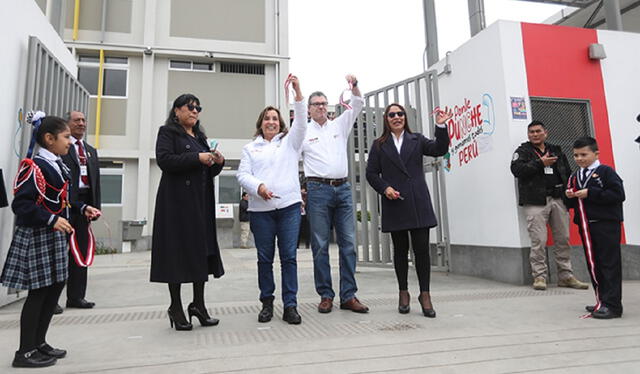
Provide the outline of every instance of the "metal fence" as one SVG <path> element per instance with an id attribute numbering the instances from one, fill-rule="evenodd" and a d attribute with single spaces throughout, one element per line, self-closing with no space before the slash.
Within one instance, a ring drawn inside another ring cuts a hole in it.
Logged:
<path id="1" fill-rule="evenodd" d="M 80 110 L 88 117 L 89 99 L 89 93 L 80 83 L 58 60 L 43 44 L 37 37 L 31 36 L 29 40 L 26 83 L 24 106 L 25 111 L 41 110 L 50 115 L 63 116 L 68 110 Z M 25 153 L 31 135 L 31 131 L 23 131 L 21 155 Z"/>
<path id="2" fill-rule="evenodd" d="M 594 132 L 590 104 L 588 100 L 569 99 L 541 97 L 531 97 L 531 111 L 533 120 L 538 120 L 544 123 L 549 135 L 549 139 L 551 143 L 559 145 L 564 153 L 567 157 L 572 170 L 576 170 L 578 167 L 572 157 L 573 151 L 572 146 L 574 141 L 578 138 L 584 136 L 593 136 Z"/>
<path id="3" fill-rule="evenodd" d="M 349 164 L 356 223 L 356 243 L 358 250 L 358 261 L 362 263 L 375 264 L 391 264 L 390 234 L 380 232 L 380 196 L 366 182 L 366 164 L 368 151 L 373 140 L 382 134 L 382 118 L 385 107 L 392 103 L 399 103 L 405 107 L 409 126 L 414 131 L 423 133 L 426 137 L 433 137 L 434 119 L 431 114 L 438 105 L 438 75 L 435 69 L 416 76 L 364 94 L 365 106 L 355 125 L 349 145 L 350 160 Z M 448 270 L 448 262 L 450 247 L 443 171 L 440 160 L 425 156 L 425 177 L 429 186 L 435 211 L 439 224 L 436 229 L 435 244 L 432 244 L 432 267 L 436 270 Z"/>

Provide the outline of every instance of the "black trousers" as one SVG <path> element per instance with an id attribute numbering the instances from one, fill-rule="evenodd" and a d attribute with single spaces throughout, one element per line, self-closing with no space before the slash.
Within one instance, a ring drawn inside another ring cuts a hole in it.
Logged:
<path id="1" fill-rule="evenodd" d="M 82 267 L 77 265 L 71 253 L 69 256 L 69 276 L 67 282 L 67 300 L 80 300 L 85 298 L 87 285 L 87 267 Z M 78 247 L 84 258 L 86 258 L 87 254 L 89 240 L 88 231 L 89 222 L 84 215 L 72 214 L 70 219 L 70 223 L 76 231 L 76 235 L 78 242 Z M 91 205 L 92 201 L 90 192 L 79 194 L 79 198 L 83 203 Z"/>
<path id="2" fill-rule="evenodd" d="M 414 262 L 419 282 L 420 292 L 428 292 L 430 289 L 430 268 L 429 237 L 429 228 L 421 228 L 417 229 L 405 230 L 391 232 L 391 235 L 394 248 L 394 252 L 393 261 L 399 288 L 400 291 L 408 290 L 408 261 L 409 239 L 409 233 L 411 236 L 411 243 L 414 253 Z"/>
<path id="3" fill-rule="evenodd" d="M 589 223 L 589 229 L 591 237 L 593 257 L 593 263 L 590 260 L 585 246 L 585 256 L 587 260 L 587 265 L 593 286 L 601 303 L 609 308 L 615 313 L 622 313 L 623 309 L 622 304 L 622 282 L 621 249 L 620 245 L 621 235 L 621 226 L 620 222 L 614 221 L 600 221 Z M 580 233 L 583 243 L 585 243 L 585 237 L 582 229 L 580 226 Z"/>

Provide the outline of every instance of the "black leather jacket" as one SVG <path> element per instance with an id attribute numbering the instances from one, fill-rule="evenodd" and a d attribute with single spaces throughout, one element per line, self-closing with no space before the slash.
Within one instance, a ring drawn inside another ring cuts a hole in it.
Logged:
<path id="1" fill-rule="evenodd" d="M 516 150 L 513 156 L 510 169 L 512 173 L 518 180 L 519 205 L 545 205 L 547 193 L 544 169 L 544 165 L 536 153 L 533 145 L 529 142 L 523 142 Z M 566 205 L 564 190 L 571 171 L 568 161 L 566 157 L 559 146 L 551 144 L 545 143 L 545 148 L 558 157 L 558 161 L 551 166 L 558 175 L 563 183 L 556 195 L 562 198 Z"/>

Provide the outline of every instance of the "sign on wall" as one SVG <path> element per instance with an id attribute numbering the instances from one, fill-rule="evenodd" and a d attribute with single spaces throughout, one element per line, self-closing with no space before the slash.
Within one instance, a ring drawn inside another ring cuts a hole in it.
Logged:
<path id="1" fill-rule="evenodd" d="M 233 209 L 233 204 L 217 204 L 216 207 L 216 218 L 234 218 Z"/>
<path id="2" fill-rule="evenodd" d="M 484 93 L 478 100 L 473 100 L 465 97 L 462 102 L 453 107 L 454 116 L 447 123 L 450 141 L 449 151 L 443 158 L 444 166 L 447 171 L 464 166 L 470 163 L 482 154 L 492 150 L 492 136 L 495 130 L 495 110 L 492 96 L 488 93 Z"/>
<path id="3" fill-rule="evenodd" d="M 522 97 L 511 97 L 511 106 L 512 118 L 518 120 L 527 120 L 527 112 L 525 99 Z"/>

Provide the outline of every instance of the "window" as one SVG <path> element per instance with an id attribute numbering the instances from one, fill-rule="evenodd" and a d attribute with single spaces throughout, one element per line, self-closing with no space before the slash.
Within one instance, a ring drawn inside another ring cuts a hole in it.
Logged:
<path id="1" fill-rule="evenodd" d="M 120 161 L 108 161 L 100 160 L 100 177 L 101 201 L 103 205 L 122 205 L 123 186 L 124 164 Z"/>
<path id="2" fill-rule="evenodd" d="M 237 204 L 241 197 L 241 190 L 240 186 L 237 181 L 235 174 L 228 174 L 224 175 L 220 175 L 218 178 L 218 204 Z"/>
<path id="3" fill-rule="evenodd" d="M 214 63 L 207 63 L 190 61 L 180 60 L 170 60 L 169 65 L 170 70 L 177 70 L 200 71 L 205 71 L 214 72 Z"/>
<path id="4" fill-rule="evenodd" d="M 127 97 L 128 57 L 105 57 L 103 75 L 103 86 L 102 95 L 110 97 Z M 88 55 L 80 55 L 78 65 L 78 78 L 80 82 L 89 92 L 92 96 L 96 96 L 98 92 L 99 57 Z"/>

